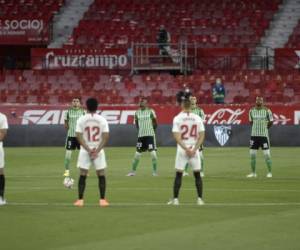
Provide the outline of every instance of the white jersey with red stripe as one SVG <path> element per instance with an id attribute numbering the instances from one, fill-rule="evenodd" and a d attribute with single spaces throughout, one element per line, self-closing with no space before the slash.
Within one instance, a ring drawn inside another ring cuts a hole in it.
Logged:
<path id="1" fill-rule="evenodd" d="M 92 149 L 93 148 L 97 148 L 101 142 L 102 138 L 102 133 L 109 132 L 109 128 L 107 120 L 102 116 L 98 114 L 94 113 L 89 113 L 80 117 L 77 121 L 76 127 L 76 131 L 77 133 L 81 133 L 83 134 L 83 138 L 88 146 Z M 80 150 L 84 150 L 82 146 Z"/>
<path id="2" fill-rule="evenodd" d="M 205 131 L 205 128 L 202 119 L 197 115 L 191 112 L 189 112 L 181 111 L 173 120 L 173 125 L 172 132 L 177 132 L 181 134 L 181 139 L 184 144 L 189 147 L 195 145 L 198 139 L 199 135 L 200 132 Z M 180 147 L 179 144 L 178 147 Z"/>

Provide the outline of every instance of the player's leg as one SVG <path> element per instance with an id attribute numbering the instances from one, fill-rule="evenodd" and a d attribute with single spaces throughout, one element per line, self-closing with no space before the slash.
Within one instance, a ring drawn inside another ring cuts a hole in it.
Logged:
<path id="1" fill-rule="evenodd" d="M 189 164 L 188 166 L 188 162 L 185 166 L 183 174 L 183 176 L 189 176 L 188 170 Z"/>
<path id="2" fill-rule="evenodd" d="M 272 163 L 270 149 L 266 149 L 264 150 L 263 151 L 263 152 L 265 160 L 268 170 L 268 172 L 267 177 L 270 178 L 272 177 Z"/>
<path id="3" fill-rule="evenodd" d="M 156 144 L 156 140 L 155 136 L 151 136 L 147 138 L 148 149 L 150 152 L 151 157 L 152 161 L 153 176 L 157 176 L 157 154 L 156 149 L 157 151 Z"/>
<path id="4" fill-rule="evenodd" d="M 80 174 L 78 182 L 78 199 L 74 204 L 75 206 L 82 207 L 84 204 L 84 193 L 86 185 L 86 180 L 91 163 L 91 160 L 89 155 L 88 152 L 84 151 L 80 151 L 79 154 L 78 159 L 77 166 L 80 170 Z"/>
<path id="5" fill-rule="evenodd" d="M 248 176 L 247 174 L 247 177 L 250 178 L 258 176 L 256 174 L 256 164 L 257 150 L 253 149 L 250 149 L 250 158 L 251 172 Z"/>
<path id="6" fill-rule="evenodd" d="M 204 177 L 205 176 L 204 171 L 204 157 L 203 153 L 203 149 L 202 145 L 199 152 L 200 158 L 201 168 L 200 173 L 201 177 Z"/>
<path id="7" fill-rule="evenodd" d="M 99 201 L 99 205 L 102 207 L 108 206 L 109 204 L 106 199 L 106 182 L 105 169 L 107 166 L 104 150 L 102 150 L 99 154 L 99 156 L 93 161 L 96 171 L 96 173 L 98 177 L 98 186 L 100 197 Z"/>
<path id="8" fill-rule="evenodd" d="M 256 173 L 256 161 L 257 151 L 259 147 L 259 142 L 257 137 L 251 137 L 250 142 L 250 158 L 251 172 L 248 176 L 247 174 L 247 178 L 252 178 L 257 176 Z"/>
<path id="9" fill-rule="evenodd" d="M 151 150 L 153 151 L 150 151 L 152 162 L 153 174 L 152 172 L 153 176 L 157 176 L 157 154 L 156 150 Z"/>
<path id="10" fill-rule="evenodd" d="M 136 145 L 136 150 L 132 163 L 131 170 L 132 168 L 131 172 L 128 173 L 127 176 L 135 176 L 137 167 L 138 167 L 139 162 L 143 151 L 145 151 L 143 143 L 143 138 L 141 137 L 139 137 Z"/>
<path id="11" fill-rule="evenodd" d="M 203 184 L 200 172 L 201 170 L 201 168 L 200 151 L 196 152 L 195 156 L 189 159 L 189 165 L 192 167 L 194 175 L 195 181 L 195 185 L 197 193 L 197 205 L 204 205 L 203 196 Z"/>
<path id="12" fill-rule="evenodd" d="M 175 171 L 176 169 L 175 176 L 173 186 L 173 199 L 171 199 L 168 203 L 168 205 L 179 205 L 179 201 L 178 199 L 181 186 L 182 182 L 182 179 L 184 168 L 188 161 L 188 159 L 185 153 L 182 149 L 177 149 L 177 151 L 175 163 Z"/>
<path id="13" fill-rule="evenodd" d="M 6 203 L 5 198 L 4 200 L 5 183 L 4 166 L 4 153 L 3 146 L 0 146 L 0 205 L 5 205 Z"/>
<path id="14" fill-rule="evenodd" d="M 272 162 L 271 158 L 270 147 L 269 138 L 267 137 L 262 137 L 261 147 L 262 147 L 263 152 L 266 164 L 268 169 L 267 178 L 271 178 L 272 176 Z"/>
<path id="15" fill-rule="evenodd" d="M 74 146 L 73 145 L 72 139 L 71 137 L 67 137 L 66 142 L 65 148 L 66 148 L 64 163 L 65 170 L 64 175 L 66 177 L 70 176 L 70 164 L 71 160 L 72 152 Z"/>

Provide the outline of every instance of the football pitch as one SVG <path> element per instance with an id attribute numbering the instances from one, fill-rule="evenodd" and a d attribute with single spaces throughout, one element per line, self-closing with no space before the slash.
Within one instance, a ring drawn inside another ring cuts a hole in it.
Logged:
<path id="1" fill-rule="evenodd" d="M 85 195 L 85 207 L 81 208 L 73 207 L 72 204 L 77 197 L 77 180 L 78 172 L 75 168 L 77 153 L 73 154 L 71 173 L 76 182 L 74 188 L 69 190 L 63 187 L 63 175 L 64 148 L 34 148 L 6 148 L 6 192 L 7 206 L 0 207 L 0 250 L 35 249 L 54 249 L 69 250 L 73 249 L 134 250 L 171 250 L 220 249 L 225 250 L 300 249 L 300 153 L 299 148 L 272 148 L 273 178 L 268 180 L 262 153 L 258 154 L 257 167 L 258 179 L 245 179 L 250 170 L 248 148 L 205 148 L 205 163 L 204 194 L 205 206 L 196 206 L 196 192 L 192 175 L 184 177 L 178 207 L 165 205 L 172 194 L 174 168 L 175 147 L 159 148 L 158 154 L 159 160 L 158 177 L 151 176 L 151 162 L 149 154 L 143 154 L 136 177 L 126 177 L 130 167 L 135 148 L 107 148 L 106 153 L 109 166 L 107 173 L 107 198 L 112 206 L 105 208 L 98 207 L 98 196 L 97 180 L 93 170 L 89 173 Z"/>

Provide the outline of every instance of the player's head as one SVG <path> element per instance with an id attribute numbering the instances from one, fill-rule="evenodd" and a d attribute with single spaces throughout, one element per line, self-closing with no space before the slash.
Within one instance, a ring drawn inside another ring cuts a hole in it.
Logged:
<path id="1" fill-rule="evenodd" d="M 72 100 L 72 107 L 75 108 L 79 108 L 81 105 L 81 99 L 78 97 L 74 97 Z"/>
<path id="2" fill-rule="evenodd" d="M 260 107 L 263 106 L 264 101 L 262 96 L 257 96 L 256 99 L 256 106 Z"/>
<path id="3" fill-rule="evenodd" d="M 160 24 L 159 30 L 162 30 L 160 31 L 165 30 L 165 26 L 162 24 L 161 26 Z"/>
<path id="4" fill-rule="evenodd" d="M 144 109 L 145 108 L 147 107 L 147 98 L 145 97 L 141 97 L 139 103 L 140 108 Z"/>
<path id="5" fill-rule="evenodd" d="M 188 98 L 188 99 L 190 98 L 192 94 L 189 89 L 186 88 L 186 89 L 179 91 L 176 95 L 176 99 L 177 103 L 181 105 L 183 101 L 184 100 Z"/>
<path id="6" fill-rule="evenodd" d="M 191 103 L 191 107 L 194 108 L 197 106 L 197 98 L 195 96 L 191 96 L 190 99 Z"/>
<path id="7" fill-rule="evenodd" d="M 92 113 L 96 112 L 98 107 L 98 103 L 97 99 L 93 98 L 89 98 L 88 100 L 87 98 L 86 104 L 87 110 Z"/>
<path id="8" fill-rule="evenodd" d="M 191 93 L 189 92 L 182 92 L 180 99 L 181 100 L 180 104 L 181 104 L 182 109 L 186 111 L 191 109 Z"/>

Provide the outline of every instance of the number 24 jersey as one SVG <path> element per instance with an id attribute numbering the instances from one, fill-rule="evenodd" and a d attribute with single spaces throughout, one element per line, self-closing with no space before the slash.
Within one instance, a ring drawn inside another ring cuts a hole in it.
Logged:
<path id="1" fill-rule="evenodd" d="M 88 114 L 82 116 L 77 120 L 76 131 L 78 133 L 82 133 L 85 141 L 87 145 L 91 148 L 96 148 L 101 143 L 102 133 L 109 132 L 109 128 L 107 120 L 103 117 L 101 115 L 88 113 Z M 83 149 L 82 146 L 81 149 Z"/>
<path id="2" fill-rule="evenodd" d="M 184 142 L 186 146 L 193 146 L 196 144 L 200 132 L 205 131 L 205 128 L 202 119 L 197 115 L 193 113 L 189 112 L 180 112 L 173 120 L 173 125 L 172 132 L 177 132 L 181 134 L 181 138 L 183 142 Z"/>

